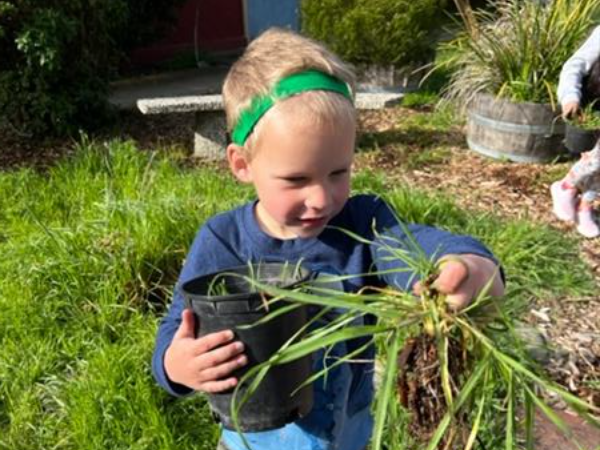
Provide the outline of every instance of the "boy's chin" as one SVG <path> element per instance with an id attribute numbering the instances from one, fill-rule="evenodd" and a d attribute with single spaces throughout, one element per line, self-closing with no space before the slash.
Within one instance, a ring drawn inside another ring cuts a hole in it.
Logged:
<path id="1" fill-rule="evenodd" d="M 292 224 L 281 225 L 277 230 L 266 231 L 267 233 L 276 238 L 284 240 L 295 239 L 305 239 L 314 238 L 320 235 L 324 231 L 328 224 L 328 221 L 323 221 L 319 223 L 303 223 L 300 221 L 296 221 Z"/>
<path id="2" fill-rule="evenodd" d="M 321 227 L 309 228 L 301 227 L 295 230 L 295 234 L 297 238 L 300 238 L 305 239 L 318 237 L 324 230 L 326 226 L 319 226 Z"/>

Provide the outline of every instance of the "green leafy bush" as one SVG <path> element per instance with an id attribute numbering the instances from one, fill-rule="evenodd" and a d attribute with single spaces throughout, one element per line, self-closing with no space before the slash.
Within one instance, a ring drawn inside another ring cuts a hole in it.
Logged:
<path id="1" fill-rule="evenodd" d="M 344 59 L 352 63 L 360 63 L 401 66 L 408 63 L 425 61 L 433 51 L 431 40 L 431 32 L 437 30 L 443 17 L 446 0 L 304 0 L 301 5 L 302 29 L 307 35 L 328 44 L 330 48 Z"/>
<path id="2" fill-rule="evenodd" d="M 164 23 L 169 7 L 178 0 L 52 0 L 41 2 L 34 0 L 0 0 L 0 100 L 1 122 L 8 123 L 26 135 L 67 134 L 82 129 L 90 129 L 104 122 L 110 113 L 107 101 L 109 80 L 115 76 L 127 50 L 150 36 L 148 30 L 153 27 L 155 40 L 161 28 L 156 23 Z"/>

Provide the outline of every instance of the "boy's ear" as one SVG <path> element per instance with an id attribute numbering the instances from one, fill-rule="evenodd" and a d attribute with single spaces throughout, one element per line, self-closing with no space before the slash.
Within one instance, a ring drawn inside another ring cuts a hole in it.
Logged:
<path id="1" fill-rule="evenodd" d="M 242 147 L 236 144 L 230 143 L 227 147 L 226 151 L 230 169 L 236 178 L 241 181 L 247 183 L 252 182 L 252 175 L 247 156 L 244 153 Z"/>

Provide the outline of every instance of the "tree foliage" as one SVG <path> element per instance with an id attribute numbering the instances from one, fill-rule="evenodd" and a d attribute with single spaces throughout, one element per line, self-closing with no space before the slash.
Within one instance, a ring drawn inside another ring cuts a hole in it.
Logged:
<path id="1" fill-rule="evenodd" d="M 152 38 L 156 39 L 166 28 L 172 5 L 181 0 L 49 0 L 42 2 L 34 0 L 1 0 L 0 6 L 0 121 L 11 125 L 25 134 L 36 136 L 44 134 L 67 134 L 82 128 L 90 129 L 101 123 L 109 116 L 108 98 L 108 83 L 116 74 L 129 49 Z"/>

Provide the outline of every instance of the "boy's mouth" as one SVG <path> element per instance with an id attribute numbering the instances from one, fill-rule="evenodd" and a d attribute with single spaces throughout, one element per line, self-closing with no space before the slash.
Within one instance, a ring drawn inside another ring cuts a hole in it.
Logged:
<path id="1" fill-rule="evenodd" d="M 303 225 L 310 227 L 316 227 L 327 224 L 327 217 L 316 217 L 314 218 L 301 218 L 300 221 Z"/>

